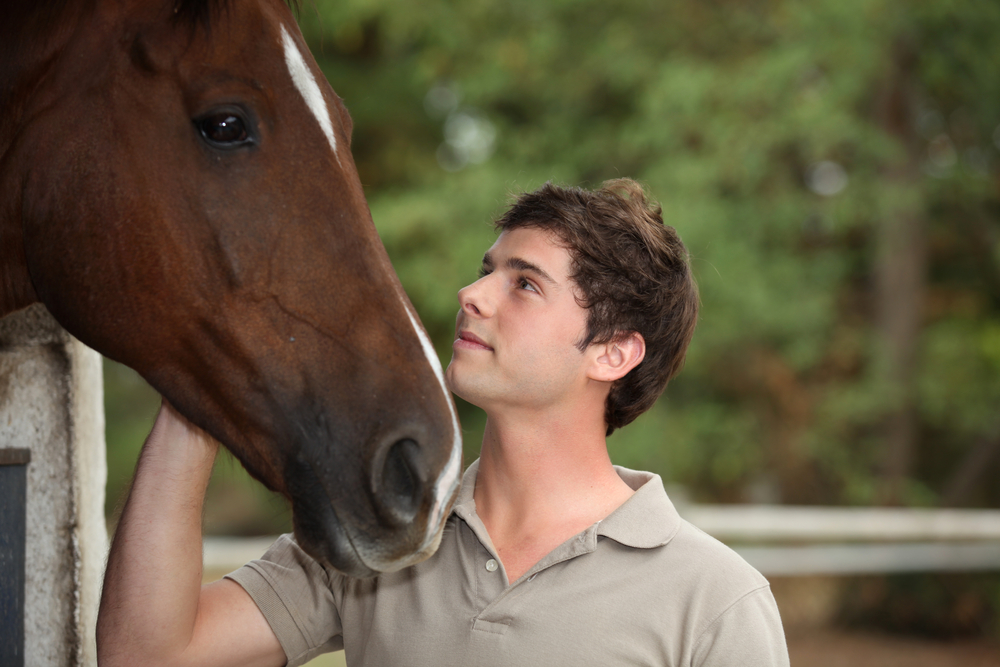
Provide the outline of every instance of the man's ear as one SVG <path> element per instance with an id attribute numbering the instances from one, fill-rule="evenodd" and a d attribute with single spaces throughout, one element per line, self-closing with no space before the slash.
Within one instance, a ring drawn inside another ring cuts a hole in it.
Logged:
<path id="1" fill-rule="evenodd" d="M 594 346 L 596 355 L 588 375 L 590 379 L 601 381 L 612 382 L 622 378 L 643 360 L 645 353 L 645 340 L 638 332 L 631 332 L 627 335 L 611 342 Z"/>

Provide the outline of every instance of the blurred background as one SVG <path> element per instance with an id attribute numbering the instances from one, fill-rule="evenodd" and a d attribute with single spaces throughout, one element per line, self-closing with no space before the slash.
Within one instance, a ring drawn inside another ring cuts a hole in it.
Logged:
<path id="1" fill-rule="evenodd" d="M 550 181 L 589 187 L 622 175 L 642 180 L 687 244 L 701 291 L 703 311 L 685 368 L 652 411 L 609 439 L 614 463 L 655 471 L 694 503 L 1000 508 L 1000 80 L 1000 4 L 984 0 L 812 0 L 464 0 L 305 0 L 298 16 L 314 55 L 355 119 L 352 150 L 376 223 L 393 263 L 445 363 L 449 358 L 459 288 L 475 279 L 482 254 L 495 238 L 491 223 L 514 194 Z M 773 579 L 775 590 L 803 608 L 802 633 L 821 627 L 980 647 L 1000 653 L 1000 562 L 994 571 Z M 112 521 L 159 400 L 130 370 L 106 361 L 109 464 L 108 513 Z M 207 532 L 230 535 L 271 534 L 288 529 L 288 511 L 229 460 L 218 463 L 206 517 Z M 460 405 L 468 464 L 477 454 L 484 417 L 469 405 Z M 783 607 L 791 637 L 798 628 Z"/>

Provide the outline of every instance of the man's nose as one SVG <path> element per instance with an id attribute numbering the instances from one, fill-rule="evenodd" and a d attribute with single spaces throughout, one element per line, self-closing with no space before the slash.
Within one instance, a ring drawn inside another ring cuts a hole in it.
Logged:
<path id="1" fill-rule="evenodd" d="M 493 307 L 486 287 L 486 283 L 489 276 L 486 276 L 458 291 L 458 298 L 462 311 L 467 315 L 475 317 L 490 317 L 493 313 Z"/>

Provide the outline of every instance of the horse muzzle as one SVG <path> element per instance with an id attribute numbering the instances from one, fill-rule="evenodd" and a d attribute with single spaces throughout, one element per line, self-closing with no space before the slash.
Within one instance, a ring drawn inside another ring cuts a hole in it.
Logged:
<path id="1" fill-rule="evenodd" d="M 288 464 L 285 478 L 290 481 L 288 494 L 292 504 L 295 535 L 300 546 L 316 560 L 350 576 L 366 577 L 401 569 L 426 558 L 436 549 L 457 485 L 454 467 L 451 462 L 434 478 L 417 439 L 412 437 L 391 437 L 375 448 L 371 456 L 338 461 L 313 457 L 301 449 Z M 348 469 L 357 465 L 367 468 L 362 475 Z M 351 480 L 361 480 L 359 489 Z"/>

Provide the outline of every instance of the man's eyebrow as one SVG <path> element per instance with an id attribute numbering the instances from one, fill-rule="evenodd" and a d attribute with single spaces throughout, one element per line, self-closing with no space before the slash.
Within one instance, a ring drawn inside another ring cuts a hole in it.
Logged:
<path id="1" fill-rule="evenodd" d="M 553 285 L 558 285 L 557 281 L 550 276 L 546 271 L 534 264 L 520 257 L 509 257 L 504 264 L 509 270 L 518 271 L 530 272 L 538 276 L 540 279 Z M 485 269 L 494 269 L 494 264 L 493 259 L 489 252 L 483 255 L 482 266 Z"/>
<path id="2" fill-rule="evenodd" d="M 544 281 L 553 285 L 558 285 L 555 279 L 547 273 L 539 266 L 530 262 L 522 257 L 509 257 L 504 264 L 507 268 L 513 271 L 526 271 L 534 274 Z M 483 269 L 493 270 L 493 257 L 488 251 L 483 257 Z"/>
<path id="3" fill-rule="evenodd" d="M 505 263 L 506 267 L 512 270 L 530 272 L 536 274 L 540 279 L 553 285 L 557 284 L 555 280 L 546 272 L 536 265 L 520 257 L 509 257 Z"/>

